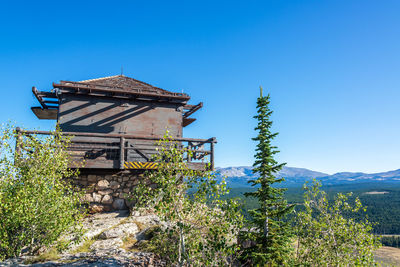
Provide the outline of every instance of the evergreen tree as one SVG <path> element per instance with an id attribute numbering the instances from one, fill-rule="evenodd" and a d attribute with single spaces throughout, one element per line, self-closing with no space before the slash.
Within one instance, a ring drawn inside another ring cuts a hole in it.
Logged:
<path id="1" fill-rule="evenodd" d="M 251 245 L 244 249 L 244 258 L 248 263 L 258 265 L 283 265 L 287 264 L 290 258 L 292 237 L 290 226 L 285 217 L 293 210 L 293 206 L 287 204 L 283 194 L 286 189 L 275 186 L 285 180 L 282 178 L 276 178 L 275 175 L 281 170 L 285 163 L 280 164 L 274 159 L 274 155 L 279 152 L 271 143 L 278 133 L 271 133 L 272 122 L 270 118 L 272 112 L 269 107 L 270 101 L 270 95 L 262 96 L 262 87 L 260 87 L 260 96 L 257 100 L 257 115 L 253 117 L 258 120 L 258 126 L 254 129 L 259 133 L 253 140 L 258 142 L 256 149 L 255 160 L 253 167 L 253 172 L 260 177 L 249 182 L 258 189 L 254 192 L 246 193 L 246 197 L 255 197 L 259 203 L 259 208 L 251 211 L 251 221 L 247 232 L 244 238 L 251 241 Z"/>

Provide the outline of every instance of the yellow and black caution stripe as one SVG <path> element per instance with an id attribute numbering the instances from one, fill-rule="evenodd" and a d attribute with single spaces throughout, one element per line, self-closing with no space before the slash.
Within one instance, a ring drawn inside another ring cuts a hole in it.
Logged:
<path id="1" fill-rule="evenodd" d="M 124 167 L 127 169 L 156 169 L 157 167 L 157 163 L 155 162 L 124 162 Z"/>

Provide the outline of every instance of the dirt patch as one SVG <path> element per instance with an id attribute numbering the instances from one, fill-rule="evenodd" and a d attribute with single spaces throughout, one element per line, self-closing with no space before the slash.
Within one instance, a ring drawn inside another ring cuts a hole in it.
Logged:
<path id="1" fill-rule="evenodd" d="M 382 266 L 399 266 L 400 262 L 400 249 L 391 247 L 384 246 L 374 252 L 375 256 L 375 259 L 377 262 L 382 264 Z"/>

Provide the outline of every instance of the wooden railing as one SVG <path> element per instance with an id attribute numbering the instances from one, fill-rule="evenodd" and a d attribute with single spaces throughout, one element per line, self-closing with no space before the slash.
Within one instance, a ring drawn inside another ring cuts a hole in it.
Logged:
<path id="1" fill-rule="evenodd" d="M 87 133 L 81 132 L 64 132 L 61 134 L 73 137 L 68 150 L 71 156 L 71 168 L 115 169 L 149 169 L 156 168 L 157 164 L 152 159 L 154 154 L 158 153 L 156 149 L 157 145 L 156 142 L 164 137 L 158 136 L 148 136 L 117 134 Z M 205 139 L 183 138 L 173 138 L 182 148 L 184 147 L 191 151 L 191 155 L 187 152 L 185 156 L 188 166 L 193 169 L 203 169 L 207 166 L 214 170 L 214 146 L 217 141 L 215 138 Z M 50 131 L 33 131 L 21 130 L 17 128 L 18 135 L 28 135 L 32 134 L 41 135 L 51 135 Z"/>

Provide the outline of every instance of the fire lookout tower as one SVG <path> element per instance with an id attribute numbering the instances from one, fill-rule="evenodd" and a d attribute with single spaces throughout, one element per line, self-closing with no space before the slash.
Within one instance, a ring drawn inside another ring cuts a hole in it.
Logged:
<path id="1" fill-rule="evenodd" d="M 79 184 L 107 190 L 112 187 L 113 191 L 99 197 L 95 190 L 87 197 L 90 202 L 106 204 L 112 204 L 116 209 L 124 206 L 121 201 L 115 205 L 115 199 L 122 198 L 120 193 L 128 192 L 129 188 L 135 184 L 134 180 L 144 169 L 155 169 L 158 165 L 151 160 L 156 150 L 155 142 L 162 138 L 167 129 L 175 141 L 187 147 L 194 153 L 186 159 L 188 166 L 195 169 L 202 169 L 209 165 L 214 168 L 214 150 L 215 138 L 204 139 L 184 138 L 182 133 L 184 128 L 197 119 L 189 117 L 203 106 L 202 102 L 196 105 L 189 105 L 190 96 L 184 93 L 175 93 L 151 85 L 123 75 L 116 75 L 107 77 L 76 82 L 70 81 L 62 81 L 54 83 L 52 91 L 40 91 L 33 87 L 32 91 L 39 102 L 40 106 L 30 108 L 39 119 L 52 120 L 57 120 L 63 134 L 73 136 L 69 150 L 72 160 L 72 168 L 80 166 L 81 176 L 77 180 Z M 27 131 L 29 133 L 50 134 L 44 131 Z"/>

